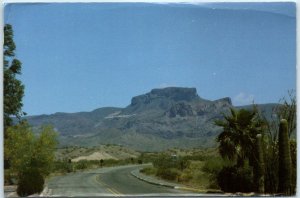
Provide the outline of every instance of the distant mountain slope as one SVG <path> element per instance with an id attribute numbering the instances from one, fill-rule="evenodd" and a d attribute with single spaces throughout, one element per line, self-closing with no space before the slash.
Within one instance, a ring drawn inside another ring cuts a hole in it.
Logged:
<path id="1" fill-rule="evenodd" d="M 67 113 L 57 113 L 49 115 L 32 116 L 26 117 L 30 124 L 34 126 L 39 126 L 43 124 L 50 124 L 54 126 L 58 132 L 62 135 L 74 135 L 79 134 L 93 133 L 93 130 L 99 121 L 103 119 L 108 115 L 109 115 L 114 112 L 120 111 L 121 109 L 122 108 L 108 107 L 103 107 L 105 108 L 100 108 L 95 110 L 91 112 Z"/>
<path id="2" fill-rule="evenodd" d="M 175 147 L 181 148 L 202 147 L 207 147 L 215 145 L 215 137 L 219 134 L 221 129 L 213 124 L 216 119 L 222 119 L 222 113 L 227 113 L 232 106 L 231 98 L 224 98 L 213 101 L 206 100 L 198 96 L 195 88 L 170 87 L 162 89 L 153 89 L 148 93 L 131 98 L 131 104 L 124 108 L 118 108 L 110 107 L 97 109 L 91 112 L 69 113 L 56 113 L 51 115 L 31 116 L 26 118 L 32 126 L 38 127 L 42 124 L 52 124 L 59 133 L 60 141 L 61 145 L 71 145 L 92 146 L 104 144 L 118 144 L 130 147 L 139 150 L 144 150 L 148 151 L 159 150 Z M 257 106 L 270 116 L 272 114 L 271 109 L 277 104 L 268 104 Z M 252 106 L 236 107 L 239 108 L 249 108 Z"/>
<path id="3" fill-rule="evenodd" d="M 141 154 L 131 149 L 126 148 L 121 146 L 113 145 L 102 145 L 100 146 L 88 148 L 82 147 L 70 147 L 57 149 L 55 155 L 56 153 L 56 158 L 62 160 L 67 159 L 71 159 L 72 161 L 87 160 L 95 160 L 104 159 L 102 160 L 111 159 L 118 159 L 116 160 L 122 159 L 135 158 L 137 157 Z"/>

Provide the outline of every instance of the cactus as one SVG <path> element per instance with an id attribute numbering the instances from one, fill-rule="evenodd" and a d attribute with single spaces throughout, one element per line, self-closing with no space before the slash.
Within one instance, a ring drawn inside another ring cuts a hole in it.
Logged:
<path id="1" fill-rule="evenodd" d="M 257 134 L 256 139 L 256 154 L 255 159 L 256 159 L 255 163 L 254 172 L 254 180 L 255 188 L 256 192 L 260 193 L 264 193 L 264 161 L 262 143 L 262 136 L 261 134 Z"/>
<path id="2" fill-rule="evenodd" d="M 280 123 L 279 132 L 279 170 L 278 174 L 279 178 L 278 192 L 281 193 L 285 193 L 283 194 L 289 195 L 291 191 L 291 161 L 290 148 L 288 134 L 288 124 L 287 120 L 283 119 L 282 119 Z"/>

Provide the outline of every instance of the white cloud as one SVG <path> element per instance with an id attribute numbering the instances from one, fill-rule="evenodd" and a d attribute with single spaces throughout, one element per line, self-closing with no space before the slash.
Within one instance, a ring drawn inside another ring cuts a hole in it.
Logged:
<path id="1" fill-rule="evenodd" d="M 234 95 L 233 102 L 233 103 L 235 106 L 246 105 L 252 104 L 254 100 L 254 96 L 253 94 L 249 94 L 242 92 L 240 92 L 240 93 L 235 96 Z"/>

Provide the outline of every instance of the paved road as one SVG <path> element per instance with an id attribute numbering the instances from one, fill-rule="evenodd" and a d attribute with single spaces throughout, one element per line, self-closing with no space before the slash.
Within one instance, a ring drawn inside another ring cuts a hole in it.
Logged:
<path id="1" fill-rule="evenodd" d="M 73 173 L 63 176 L 57 176 L 50 179 L 47 183 L 47 187 L 45 191 L 44 190 L 44 195 L 49 196 L 51 195 L 56 196 L 103 196 L 107 195 L 111 196 L 132 195 L 137 195 L 150 194 L 154 195 L 161 194 L 168 195 L 181 194 L 185 194 L 189 192 L 183 191 L 166 187 L 150 184 L 140 180 L 133 176 L 129 173 L 134 170 L 143 166 L 144 165 L 130 165 L 128 166 L 124 166 L 107 168 L 103 168 L 90 171 Z"/>

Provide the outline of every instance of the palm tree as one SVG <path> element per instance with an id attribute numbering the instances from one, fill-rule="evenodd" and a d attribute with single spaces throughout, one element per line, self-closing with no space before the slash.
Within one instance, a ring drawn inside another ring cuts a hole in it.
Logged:
<path id="1" fill-rule="evenodd" d="M 263 132 L 263 124 L 262 120 L 258 118 L 257 110 L 254 108 L 252 111 L 244 109 L 237 110 L 230 108 L 231 115 L 224 115 L 224 120 L 216 120 L 215 124 L 223 128 L 223 130 L 216 139 L 219 143 L 219 152 L 222 157 L 232 160 L 237 159 L 237 166 L 243 166 L 245 159 L 248 159 L 251 164 L 252 159 L 253 160 L 255 148 L 256 135 Z"/>

